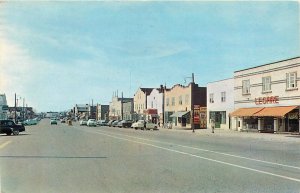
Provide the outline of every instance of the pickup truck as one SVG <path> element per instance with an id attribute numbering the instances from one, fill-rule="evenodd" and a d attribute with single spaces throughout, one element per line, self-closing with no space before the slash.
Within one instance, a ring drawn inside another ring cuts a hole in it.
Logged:
<path id="1" fill-rule="evenodd" d="M 140 120 L 138 121 L 134 123 L 133 123 L 131 127 L 135 129 L 135 130 L 140 129 L 144 129 L 148 130 L 152 129 L 154 130 L 158 130 L 158 125 L 150 122 L 146 122 L 146 126 L 145 123 L 145 121 L 144 120 Z"/>
<path id="2" fill-rule="evenodd" d="M 0 120 L 0 134 L 6 133 L 5 134 L 9 135 L 13 134 L 14 135 L 18 135 L 20 131 L 21 132 L 25 131 L 25 129 L 24 125 L 17 124 L 16 125 L 14 121 L 10 120 Z"/>

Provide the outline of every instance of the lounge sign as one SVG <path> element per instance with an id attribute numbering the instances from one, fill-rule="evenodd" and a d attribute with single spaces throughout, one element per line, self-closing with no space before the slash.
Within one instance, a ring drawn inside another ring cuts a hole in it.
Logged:
<path id="1" fill-rule="evenodd" d="M 263 97 L 255 98 L 255 103 L 256 105 L 267 104 L 274 104 L 279 103 L 279 96 L 271 96 L 269 97 Z"/>

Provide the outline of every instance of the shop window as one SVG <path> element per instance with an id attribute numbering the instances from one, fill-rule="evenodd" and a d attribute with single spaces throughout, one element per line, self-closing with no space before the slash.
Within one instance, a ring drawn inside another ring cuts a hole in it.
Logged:
<path id="1" fill-rule="evenodd" d="M 297 81 L 297 76 L 296 72 L 291 72 L 293 73 L 287 73 L 286 76 L 287 89 L 292 89 L 297 88 L 297 83 L 296 79 Z"/>
<path id="2" fill-rule="evenodd" d="M 243 80 L 242 83 L 242 94 L 250 94 L 250 80 Z"/>
<path id="3" fill-rule="evenodd" d="M 267 76 L 269 77 L 263 77 L 262 80 L 262 92 L 266 92 L 271 91 L 271 76 Z"/>

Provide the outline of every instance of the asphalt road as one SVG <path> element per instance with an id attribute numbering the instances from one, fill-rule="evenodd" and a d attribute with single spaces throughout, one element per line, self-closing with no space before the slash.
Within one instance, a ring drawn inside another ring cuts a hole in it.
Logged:
<path id="1" fill-rule="evenodd" d="M 234 193 L 247 192 L 252 193 L 275 192 L 286 193 L 291 192 L 300 193 L 300 142 L 289 142 L 267 141 L 250 138 L 226 137 L 210 135 L 199 135 L 188 132 L 179 132 L 166 130 L 152 131 L 147 131 L 119 128 L 79 126 L 76 122 L 72 127 L 65 124 L 51 125 L 47 118 L 35 126 L 26 127 L 26 132 L 16 136 L 0 135 L 0 167 L 1 193 L 79 193 L 102 192 L 108 193 L 123 192 L 129 193 L 154 192 L 169 193 L 184 192 L 191 193 L 196 192 L 211 193 Z"/>

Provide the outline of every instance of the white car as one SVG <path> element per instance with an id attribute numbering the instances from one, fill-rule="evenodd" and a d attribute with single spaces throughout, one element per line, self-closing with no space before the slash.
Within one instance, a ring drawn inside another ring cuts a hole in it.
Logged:
<path id="1" fill-rule="evenodd" d="M 80 126 L 85 125 L 87 125 L 87 121 L 85 120 L 81 120 L 80 122 Z"/>
<path id="2" fill-rule="evenodd" d="M 146 125 L 144 120 L 140 120 L 138 121 L 134 123 L 133 123 L 131 127 L 137 130 L 138 129 L 144 129 L 148 130 L 152 129 L 154 130 L 158 130 L 158 125 L 150 122 L 146 122 Z"/>
<path id="3" fill-rule="evenodd" d="M 97 125 L 97 123 L 95 119 L 89 119 L 87 122 L 87 126 L 92 126 L 96 127 Z"/>

